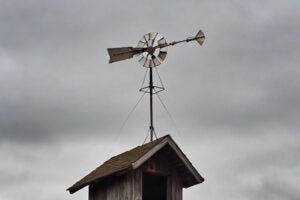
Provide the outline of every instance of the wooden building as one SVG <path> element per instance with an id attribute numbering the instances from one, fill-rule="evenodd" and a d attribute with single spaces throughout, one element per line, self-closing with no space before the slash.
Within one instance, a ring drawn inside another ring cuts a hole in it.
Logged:
<path id="1" fill-rule="evenodd" d="M 86 186 L 89 186 L 89 200 L 182 200 L 182 189 L 201 183 L 205 180 L 202 177 L 192 165 L 189 160 L 170 136 L 167 135 L 151 142 L 138 147 L 111 158 L 86 176 L 67 189 L 71 194 Z"/>

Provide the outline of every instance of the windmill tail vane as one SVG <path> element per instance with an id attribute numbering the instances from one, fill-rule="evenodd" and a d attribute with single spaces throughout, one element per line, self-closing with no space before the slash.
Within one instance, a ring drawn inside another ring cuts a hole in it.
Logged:
<path id="1" fill-rule="evenodd" d="M 127 59 L 133 58 L 134 55 L 142 53 L 144 50 L 144 48 L 134 47 L 120 47 L 118 48 L 107 48 L 107 50 L 109 54 L 110 58 L 109 63 L 111 63 L 124 60 Z"/>
<path id="2" fill-rule="evenodd" d="M 107 50 L 110 58 L 108 63 L 112 63 L 132 58 L 137 55 L 144 54 L 146 51 L 147 55 L 151 55 L 151 57 L 147 56 L 146 61 L 148 58 L 153 60 L 155 56 L 155 51 L 157 51 L 157 49 L 161 49 L 165 48 L 169 46 L 173 46 L 179 43 L 186 42 L 194 41 L 195 40 L 201 45 L 202 45 L 205 39 L 205 35 L 204 34 L 200 29 L 196 35 L 196 36 L 186 38 L 186 39 L 178 41 L 174 41 L 170 43 L 167 43 L 164 37 L 161 36 L 157 33 L 149 33 L 143 36 L 143 37 L 139 42 L 137 47 L 127 47 L 107 48 Z M 147 67 L 154 67 L 160 64 L 164 59 L 165 57 L 164 53 L 156 55 L 161 59 L 157 59 L 155 63 L 150 63 L 149 66 L 144 66 Z M 150 66 L 151 64 L 155 66 Z M 164 52 L 166 51 L 162 51 L 160 52 Z M 142 61 L 145 62 L 145 60 Z"/>

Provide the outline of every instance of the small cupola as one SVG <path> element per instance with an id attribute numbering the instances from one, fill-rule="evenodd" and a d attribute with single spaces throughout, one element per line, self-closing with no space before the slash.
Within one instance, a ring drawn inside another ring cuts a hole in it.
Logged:
<path id="1" fill-rule="evenodd" d="M 190 187 L 203 182 L 204 180 L 175 142 L 169 134 L 153 141 L 125 152 L 113 157 L 101 165 L 77 182 L 67 190 L 72 194 L 84 187 L 89 186 L 89 200 L 176 200 L 182 200 L 182 189 Z"/>

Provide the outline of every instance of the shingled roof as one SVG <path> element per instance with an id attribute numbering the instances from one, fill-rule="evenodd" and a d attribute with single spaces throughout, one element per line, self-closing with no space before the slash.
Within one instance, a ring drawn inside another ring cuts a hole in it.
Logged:
<path id="1" fill-rule="evenodd" d="M 108 160 L 77 182 L 74 185 L 67 189 L 71 194 L 92 183 L 96 181 L 100 181 L 105 178 L 121 172 L 126 171 L 133 170 L 139 167 L 158 151 L 167 145 L 169 145 L 176 154 L 182 163 L 188 173 L 191 177 L 188 178 L 193 181 L 187 184 L 186 187 L 187 187 L 203 182 L 204 180 L 194 167 L 192 165 L 187 158 L 179 148 L 169 134 L 165 136 L 157 139 L 141 146 L 139 146 L 123 153 L 113 157 Z"/>

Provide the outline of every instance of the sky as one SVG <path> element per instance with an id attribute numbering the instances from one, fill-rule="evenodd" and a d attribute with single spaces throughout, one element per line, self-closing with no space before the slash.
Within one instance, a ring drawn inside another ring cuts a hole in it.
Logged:
<path id="1" fill-rule="evenodd" d="M 296 200 L 300 199 L 300 122 L 300 38 L 300 0 L 257 0 L 249 1 L 227 0 L 220 1 L 212 0 L 143 1 L 139 0 L 82 1 L 76 0 L 0 0 L 0 200 L 35 199 L 43 200 L 88 199 L 87 187 L 71 195 L 65 190 L 109 158 L 143 143 L 147 134 L 149 123 L 148 99 L 146 95 L 124 124 L 126 118 L 142 94 L 138 91 L 145 71 L 135 58 L 108 65 L 107 47 L 135 46 L 140 38 L 148 32 L 158 32 L 170 42 L 193 36 L 201 29 L 206 35 L 205 43 L 201 47 L 195 42 L 169 47 L 166 61 L 157 68 L 167 90 L 159 94 L 172 117 L 168 113 L 156 97 L 154 101 L 154 125 L 158 137 L 170 134 L 206 181 L 201 184 L 184 190 L 184 199 L 235 200 Z"/>

